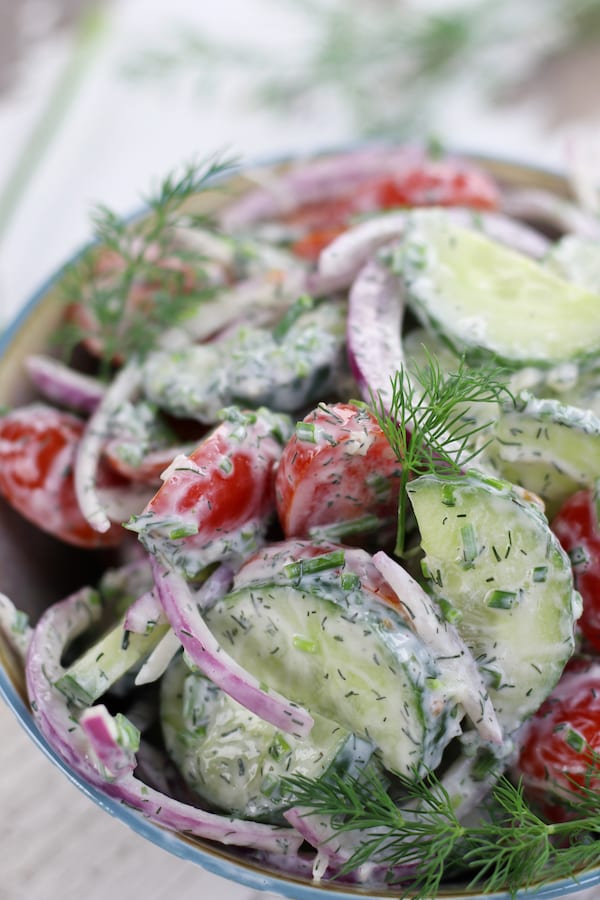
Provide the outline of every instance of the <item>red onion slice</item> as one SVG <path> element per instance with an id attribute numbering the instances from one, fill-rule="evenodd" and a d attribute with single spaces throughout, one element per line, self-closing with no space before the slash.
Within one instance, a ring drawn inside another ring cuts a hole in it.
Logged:
<path id="1" fill-rule="evenodd" d="M 86 413 L 92 413 L 103 398 L 107 386 L 95 377 L 78 372 L 53 357 L 40 354 L 30 354 L 25 361 L 25 366 L 33 383 L 44 396 L 60 405 Z"/>
<path id="2" fill-rule="evenodd" d="M 391 380 L 403 363 L 401 332 L 404 309 L 403 290 L 398 279 L 386 266 L 373 259 L 361 270 L 350 290 L 347 325 L 347 339 L 350 364 L 359 386 L 363 398 L 367 401 L 379 395 L 384 406 L 389 409 L 391 401 Z"/>
<path id="3" fill-rule="evenodd" d="M 440 670 L 446 678 L 451 694 L 462 706 L 483 740 L 499 744 L 503 743 L 503 734 L 482 676 L 470 651 L 456 630 L 438 614 L 430 598 L 416 581 L 405 570 L 381 550 L 373 555 L 373 562 L 389 584 L 408 613 L 407 621 L 436 658 Z"/>
<path id="4" fill-rule="evenodd" d="M 314 721 L 308 712 L 275 691 L 265 692 L 257 679 L 244 669 L 226 652 L 207 626 L 202 616 L 196 599 L 187 582 L 175 572 L 166 570 L 153 560 L 156 587 L 161 603 L 174 631 L 185 650 L 196 665 L 222 690 L 246 708 L 283 731 L 299 738 L 308 736 Z"/>
<path id="5" fill-rule="evenodd" d="M 106 391 L 102 400 L 87 423 L 77 451 L 74 474 L 76 494 L 82 512 L 92 528 L 102 533 L 110 530 L 111 522 L 98 490 L 98 467 L 104 444 L 110 433 L 110 421 L 116 409 L 127 400 L 131 399 L 137 392 L 141 383 L 141 368 L 136 362 L 131 362 L 122 368 Z"/>

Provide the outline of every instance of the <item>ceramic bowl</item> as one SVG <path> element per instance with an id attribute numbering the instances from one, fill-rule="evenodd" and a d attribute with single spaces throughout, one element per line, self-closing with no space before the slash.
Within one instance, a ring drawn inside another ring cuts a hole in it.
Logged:
<path id="1" fill-rule="evenodd" d="M 361 898 L 388 900 L 398 896 L 398 890 L 329 884 L 324 885 L 257 866 L 232 849 L 167 831 L 93 788 L 63 762 L 38 731 L 25 697 L 23 672 L 0 637 L 0 694 L 34 743 L 88 798 L 143 837 L 176 856 L 199 865 L 215 874 L 250 887 L 301 900 L 357 900 Z M 100 553 L 69 548 L 30 525 L 0 500 L 0 589 L 35 622 L 45 608 L 84 583 L 91 583 L 107 562 Z M 59 270 L 31 299 L 13 323 L 0 338 L 0 404 L 18 405 L 32 398 L 23 369 L 25 355 L 44 349 L 59 317 L 58 286 L 63 270 Z M 561 175 L 503 160 L 478 158 L 474 160 L 506 186 L 542 188 L 563 198 L 569 195 L 567 183 Z M 578 881 L 563 879 L 517 895 L 551 900 L 600 883 L 600 867 L 582 875 Z M 469 891 L 457 885 L 444 887 L 438 894 L 439 900 L 476 900 L 483 897 L 477 890 Z M 242 175 L 234 178 L 226 195 L 247 190 L 251 183 Z M 485 894 L 485 900 L 511 900 L 508 893 Z M 280 171 L 289 163 L 265 164 L 263 175 L 268 175 L 268 169 Z"/>

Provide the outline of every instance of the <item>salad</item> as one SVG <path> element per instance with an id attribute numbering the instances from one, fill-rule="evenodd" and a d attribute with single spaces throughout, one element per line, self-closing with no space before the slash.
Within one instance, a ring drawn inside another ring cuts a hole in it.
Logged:
<path id="1" fill-rule="evenodd" d="M 0 416 L 0 495 L 34 527 L 87 554 L 102 572 L 29 623 L 16 598 L 0 595 L 0 631 L 25 672 L 28 701 L 39 730 L 64 761 L 90 784 L 170 830 L 235 847 L 254 863 L 303 878 L 430 897 L 457 879 L 486 891 L 510 891 L 598 864 L 600 715 L 600 527 L 598 523 L 600 464 L 600 223 L 565 199 L 507 186 L 471 162 L 412 147 L 373 146 L 257 174 L 255 187 L 235 195 L 229 162 L 215 162 L 168 177 L 149 201 L 149 214 L 126 224 L 103 208 L 95 216 L 97 240 L 61 275 L 61 329 L 47 354 L 29 354 L 24 367 L 36 398 Z"/>

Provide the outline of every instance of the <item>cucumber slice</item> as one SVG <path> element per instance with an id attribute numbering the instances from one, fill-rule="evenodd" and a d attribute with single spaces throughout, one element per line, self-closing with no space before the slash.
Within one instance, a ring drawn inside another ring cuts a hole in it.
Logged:
<path id="1" fill-rule="evenodd" d="M 488 450 L 491 461 L 504 477 L 538 494 L 545 502 L 548 515 L 551 519 L 566 498 L 579 489 L 593 486 L 600 475 L 600 419 L 592 412 L 551 399 L 539 399 L 529 394 L 523 394 L 519 406 L 503 409 L 495 424 L 495 440 Z"/>
<path id="2" fill-rule="evenodd" d="M 256 819 L 280 820 L 279 813 L 289 805 L 282 794 L 282 779 L 291 774 L 317 778 L 329 774 L 358 776 L 371 759 L 374 747 L 371 743 L 352 734 L 330 720 L 317 716 L 309 738 L 300 740 L 283 733 L 237 703 L 199 672 L 190 671 L 180 655 L 173 661 L 161 683 L 161 723 L 167 751 L 188 784 L 208 802 L 234 815 Z"/>
<path id="3" fill-rule="evenodd" d="M 342 302 L 329 302 L 301 311 L 294 320 L 292 308 L 289 318 L 281 321 L 274 331 L 245 324 L 225 338 L 211 343 L 197 344 L 174 351 L 155 352 L 148 357 L 143 369 L 144 389 L 146 396 L 159 406 L 177 416 L 189 417 L 207 423 L 217 422 L 220 409 L 233 404 L 255 407 L 263 405 L 284 412 L 296 411 L 321 397 L 335 385 L 344 366 L 343 351 L 345 343 L 346 309 Z"/>
<path id="4" fill-rule="evenodd" d="M 596 293 L 600 292 L 600 255 L 598 251 L 598 242 L 575 234 L 569 234 L 558 240 L 553 246 L 545 260 L 546 266 L 560 277 Z"/>
<path id="5" fill-rule="evenodd" d="M 130 670 L 142 663 L 154 649 L 169 629 L 169 625 L 157 625 L 148 634 L 139 634 L 126 631 L 123 617 L 119 622 L 70 665 L 55 683 L 55 687 L 59 690 L 72 702 L 80 706 L 89 706 L 101 696 L 124 675 Z"/>
<path id="6" fill-rule="evenodd" d="M 205 613 L 210 628 L 231 655 L 268 688 L 273 688 L 317 714 L 333 720 L 354 733 L 374 743 L 385 768 L 410 776 L 418 769 L 435 768 L 447 743 L 457 734 L 456 707 L 444 702 L 436 666 L 427 649 L 394 609 L 356 590 L 345 604 L 287 585 L 251 585 L 230 594 Z"/>
<path id="7" fill-rule="evenodd" d="M 458 612 L 453 622 L 485 675 L 498 719 L 507 733 L 512 733 L 526 717 L 534 712 L 553 688 L 574 648 L 574 624 L 581 611 L 580 597 L 574 590 L 570 562 L 537 506 L 521 499 L 510 485 L 472 474 L 445 478 L 427 474 L 410 483 L 408 490 L 420 530 L 425 557 L 424 566 L 434 598 L 449 604 Z"/>
<path id="8" fill-rule="evenodd" d="M 406 237 L 389 263 L 405 282 L 409 304 L 421 321 L 440 333 L 455 350 L 473 360 L 493 358 L 513 367 L 529 364 L 547 367 L 568 360 L 593 357 L 600 349 L 600 294 L 564 280 L 542 264 L 491 240 L 480 232 L 455 225 L 444 210 L 424 208 L 408 215 Z"/>

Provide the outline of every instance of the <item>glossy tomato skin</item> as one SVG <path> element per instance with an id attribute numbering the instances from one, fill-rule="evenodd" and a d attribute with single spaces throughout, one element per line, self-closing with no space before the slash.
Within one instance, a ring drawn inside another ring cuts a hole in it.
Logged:
<path id="1" fill-rule="evenodd" d="M 27 519 L 41 529 L 70 544 L 83 547 L 105 547 L 119 545 L 125 534 L 119 525 L 115 525 L 107 532 L 102 534 L 91 528 L 81 513 L 74 489 L 73 466 L 78 444 L 83 433 L 84 423 L 71 414 L 40 403 L 15 409 L 0 418 L 0 492 L 11 505 Z"/>
<path id="2" fill-rule="evenodd" d="M 563 505 L 552 521 L 552 528 L 571 560 L 576 588 L 581 593 L 583 601 L 583 612 L 578 624 L 582 634 L 596 652 L 600 652 L 600 526 L 598 520 L 598 497 L 593 490 L 582 490 L 571 496 Z"/>
<path id="3" fill-rule="evenodd" d="M 308 260 L 315 260 L 330 241 L 349 226 L 353 217 L 364 215 L 399 207 L 442 206 L 463 206 L 480 210 L 493 210 L 499 206 L 499 191 L 493 180 L 485 173 L 465 163 L 455 160 L 427 159 L 407 159 L 394 171 L 365 177 L 344 195 L 336 196 L 324 201 L 308 203 L 296 210 L 286 220 L 291 224 L 305 228 L 307 233 L 298 239 L 292 249 L 299 256 Z"/>
<path id="4" fill-rule="evenodd" d="M 389 531 L 397 516 L 401 468 L 383 432 L 371 412 L 364 407 L 348 403 L 321 404 L 305 417 L 284 449 L 279 465 L 275 484 L 277 509 L 280 523 L 286 537 L 310 538 L 312 528 L 331 526 L 344 528 L 342 540 L 349 543 L 355 541 L 351 536 L 353 522 L 359 522 L 367 516 L 377 518 L 383 531 Z"/>
<path id="5" fill-rule="evenodd" d="M 526 726 L 515 773 L 522 778 L 526 796 L 551 820 L 560 821 L 573 817 L 567 795 L 580 791 L 584 786 L 596 791 L 600 790 L 600 773 L 597 756 L 600 752 L 600 665 L 596 662 L 582 659 L 573 661 L 566 669 L 559 683 Z"/>
<path id="6" fill-rule="evenodd" d="M 275 510 L 274 495 L 275 468 L 282 451 L 283 440 L 289 435 L 290 424 L 287 418 L 263 409 L 252 412 L 231 409 L 225 420 L 205 437 L 189 456 L 176 457 L 163 475 L 164 483 L 137 519 L 127 526 L 137 532 L 144 546 L 167 564 L 172 565 L 188 577 L 196 577 L 204 567 L 214 562 L 246 555 L 249 549 L 260 540 Z"/>

